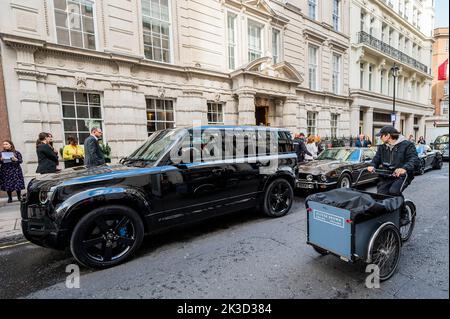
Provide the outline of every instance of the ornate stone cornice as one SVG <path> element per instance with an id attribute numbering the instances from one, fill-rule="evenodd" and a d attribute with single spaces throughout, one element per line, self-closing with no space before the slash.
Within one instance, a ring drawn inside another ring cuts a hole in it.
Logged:
<path id="1" fill-rule="evenodd" d="M 15 69 L 17 76 L 18 74 L 19 79 L 31 79 L 33 80 L 45 78 L 47 77 L 47 74 L 45 73 L 30 69 L 16 68 Z"/>
<path id="2" fill-rule="evenodd" d="M 309 29 L 305 29 L 303 32 L 303 35 L 306 41 L 311 40 L 316 41 L 322 43 L 327 40 L 327 37 L 319 33 Z"/>

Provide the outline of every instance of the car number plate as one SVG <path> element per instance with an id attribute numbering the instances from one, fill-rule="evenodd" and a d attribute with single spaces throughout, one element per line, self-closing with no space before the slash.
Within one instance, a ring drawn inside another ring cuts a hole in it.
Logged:
<path id="1" fill-rule="evenodd" d="M 314 185 L 306 183 L 300 183 L 299 182 L 298 187 L 303 188 L 311 189 L 314 188 Z"/>

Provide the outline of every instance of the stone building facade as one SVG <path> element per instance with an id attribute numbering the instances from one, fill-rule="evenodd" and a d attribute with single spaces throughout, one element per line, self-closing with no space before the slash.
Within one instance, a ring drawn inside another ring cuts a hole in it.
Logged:
<path id="1" fill-rule="evenodd" d="M 40 131 L 53 132 L 57 149 L 61 147 L 68 136 L 77 136 L 82 143 L 92 125 L 102 125 L 106 142 L 111 146 L 113 161 L 128 154 L 145 140 L 154 130 L 192 125 L 194 121 L 218 124 L 261 124 L 287 127 L 293 132 L 302 131 L 323 136 L 347 136 L 350 132 L 349 65 L 349 0 L 330 1 L 331 6 L 319 0 L 304 1 L 168 0 L 8 0 L 0 2 L 0 48 L 5 86 L 8 119 L 12 138 L 25 156 L 25 173 L 30 177 L 36 169 L 35 141 Z"/>
<path id="2" fill-rule="evenodd" d="M 395 125 L 405 136 L 414 135 L 416 139 L 425 135 L 425 118 L 432 115 L 431 92 L 432 79 L 431 72 L 432 27 L 434 23 L 434 0 L 352 0 L 350 7 L 351 16 L 350 23 L 351 36 L 350 81 L 350 95 L 353 100 L 351 108 L 351 122 L 361 124 L 352 126 L 352 134 L 363 133 L 372 137 L 385 125 L 391 124 L 391 113 L 393 113 L 394 75 L 391 68 L 395 65 L 399 70 L 395 78 L 395 95 L 396 99 L 395 116 Z"/>

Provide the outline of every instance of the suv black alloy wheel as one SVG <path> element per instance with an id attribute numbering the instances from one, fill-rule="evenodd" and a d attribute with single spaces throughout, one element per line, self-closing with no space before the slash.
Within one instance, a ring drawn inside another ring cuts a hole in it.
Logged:
<path id="1" fill-rule="evenodd" d="M 141 244 L 144 236 L 144 229 L 142 221 L 138 214 L 133 210 L 124 206 L 111 205 L 95 209 L 81 219 L 75 227 L 71 238 L 70 247 L 73 254 L 77 261 L 88 267 L 97 268 L 106 268 L 123 262 L 135 252 Z"/>

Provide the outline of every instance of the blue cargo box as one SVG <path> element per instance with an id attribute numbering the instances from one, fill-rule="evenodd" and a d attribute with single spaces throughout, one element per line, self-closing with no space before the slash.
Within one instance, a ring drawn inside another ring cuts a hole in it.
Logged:
<path id="1" fill-rule="evenodd" d="M 310 201 L 308 204 L 307 215 L 307 233 L 308 243 L 328 251 L 339 256 L 344 260 L 353 262 L 360 259 L 366 260 L 369 243 L 372 236 L 381 225 L 386 222 L 393 222 L 396 227 L 398 227 L 399 211 L 397 210 L 391 213 L 384 214 L 356 224 L 350 219 L 351 211 L 316 202 Z"/>

